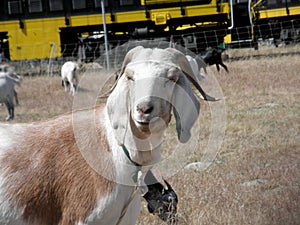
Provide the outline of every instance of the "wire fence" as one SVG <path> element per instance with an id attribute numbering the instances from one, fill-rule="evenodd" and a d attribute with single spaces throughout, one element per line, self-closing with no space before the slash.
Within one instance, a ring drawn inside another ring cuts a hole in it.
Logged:
<path id="1" fill-rule="evenodd" d="M 115 70 L 120 69 L 125 53 L 135 46 L 142 45 L 149 47 L 159 47 L 164 48 L 178 46 L 183 46 L 182 51 L 188 52 L 192 51 L 196 54 L 200 54 L 207 48 L 212 46 L 226 48 L 228 51 L 235 50 L 236 54 L 231 56 L 231 59 L 237 59 L 260 56 L 264 54 L 270 55 L 287 54 L 300 54 L 300 20 L 292 20 L 290 21 L 264 24 L 255 26 L 254 28 L 248 27 L 235 28 L 231 30 L 225 29 L 201 31 L 197 32 L 186 32 L 180 35 L 174 35 L 169 37 L 151 38 L 143 38 L 129 41 L 123 38 L 119 39 L 115 37 L 109 40 L 109 60 L 111 68 Z M 49 58 L 45 59 L 35 59 L 19 61 L 14 61 L 8 62 L 16 68 L 16 71 L 24 75 L 44 75 L 53 76 L 59 74 L 62 64 L 67 61 L 78 61 L 84 63 L 97 63 L 99 68 L 107 65 L 105 54 L 104 40 L 103 36 L 99 38 L 85 38 L 82 42 L 62 44 L 60 47 L 62 57 L 57 57 L 58 46 L 53 45 L 49 54 Z M 26 46 L 32 49 L 33 53 L 36 51 L 36 46 Z M 229 36 L 231 44 L 227 45 L 226 40 Z M 8 61 L 3 56 L 3 61 Z M 40 45 L 38 49 L 43 49 Z M 253 33 L 255 38 L 253 39 Z"/>

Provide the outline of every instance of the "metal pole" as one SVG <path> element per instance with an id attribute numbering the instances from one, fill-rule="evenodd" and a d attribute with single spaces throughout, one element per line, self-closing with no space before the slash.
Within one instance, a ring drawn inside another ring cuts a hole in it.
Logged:
<path id="1" fill-rule="evenodd" d="M 106 62 L 106 68 L 108 72 L 110 69 L 109 57 L 108 50 L 108 40 L 107 36 L 106 21 L 105 9 L 104 4 L 104 0 L 101 0 L 102 17 L 103 25 L 104 34 L 105 46 Z"/>

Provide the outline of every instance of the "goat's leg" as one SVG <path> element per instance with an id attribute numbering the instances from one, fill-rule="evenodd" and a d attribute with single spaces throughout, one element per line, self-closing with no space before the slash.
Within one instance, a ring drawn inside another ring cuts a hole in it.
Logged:
<path id="1" fill-rule="evenodd" d="M 68 88 L 67 81 L 65 80 L 63 80 L 63 84 L 65 92 L 69 91 L 68 90 Z"/>
<path id="2" fill-rule="evenodd" d="M 70 87 L 70 91 L 73 96 L 75 95 L 75 88 L 73 82 L 74 81 L 69 81 Z"/>
<path id="3" fill-rule="evenodd" d="M 75 76 L 75 92 L 79 91 L 78 90 L 78 78 L 79 77 Z"/>
<path id="4" fill-rule="evenodd" d="M 18 95 L 16 91 L 14 89 L 14 95 L 16 103 L 16 105 L 19 105 Z"/>
<path id="5" fill-rule="evenodd" d="M 14 118 L 14 107 L 13 102 L 10 109 L 10 115 L 12 121 Z"/>
<path id="6" fill-rule="evenodd" d="M 10 105 L 8 101 L 5 101 L 4 103 L 6 107 L 7 113 L 6 121 L 10 120 Z"/>
<path id="7" fill-rule="evenodd" d="M 220 70 L 220 68 L 218 63 L 217 62 L 216 66 L 218 73 Z"/>
<path id="8" fill-rule="evenodd" d="M 219 64 L 225 69 L 227 73 L 229 72 L 227 66 L 222 62 Z"/>
<path id="9" fill-rule="evenodd" d="M 5 101 L 6 108 L 7 110 L 7 114 L 8 114 L 6 118 L 6 121 L 12 120 L 14 117 L 14 105 L 10 103 L 12 102 L 9 101 Z"/>

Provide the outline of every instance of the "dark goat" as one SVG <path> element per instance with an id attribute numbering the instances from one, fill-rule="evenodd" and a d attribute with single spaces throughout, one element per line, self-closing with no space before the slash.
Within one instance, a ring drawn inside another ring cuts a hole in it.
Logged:
<path id="1" fill-rule="evenodd" d="M 228 72 L 229 72 L 227 66 L 223 63 L 222 58 L 222 53 L 224 50 L 225 49 L 215 48 L 211 48 L 211 47 L 207 49 L 205 53 L 200 56 L 207 65 L 212 65 L 216 64 L 217 70 L 220 71 L 220 69 L 219 65 L 220 65 Z"/>

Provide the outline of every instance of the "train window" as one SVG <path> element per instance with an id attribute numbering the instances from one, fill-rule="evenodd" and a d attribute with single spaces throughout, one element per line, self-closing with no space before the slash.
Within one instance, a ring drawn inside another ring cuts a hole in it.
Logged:
<path id="1" fill-rule="evenodd" d="M 42 12 L 42 4 L 41 0 L 28 0 L 28 4 L 29 10 L 30 13 L 41 12 Z"/>
<path id="2" fill-rule="evenodd" d="M 84 0 L 72 0 L 73 9 L 76 9 L 74 10 L 79 9 L 85 9 L 86 7 L 86 1 Z"/>
<path id="3" fill-rule="evenodd" d="M 268 5 L 276 5 L 277 4 L 277 0 L 268 0 L 267 3 L 268 1 Z"/>
<path id="4" fill-rule="evenodd" d="M 63 2 L 60 0 L 49 0 L 50 11 L 58 11 L 63 10 Z"/>
<path id="5" fill-rule="evenodd" d="M 101 0 L 94 0 L 95 6 L 95 8 L 100 8 L 101 6 Z M 108 5 L 108 0 L 104 0 L 104 6 L 107 7 Z"/>
<path id="6" fill-rule="evenodd" d="M 134 0 L 120 0 L 120 6 L 133 5 L 134 4 Z"/>
<path id="7" fill-rule="evenodd" d="M 12 1 L 8 1 L 8 11 L 9 15 L 22 14 L 23 12 L 22 8 L 22 4 L 21 0 L 14 0 Z"/>

